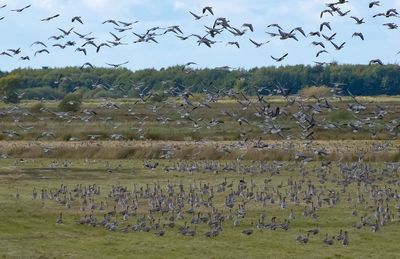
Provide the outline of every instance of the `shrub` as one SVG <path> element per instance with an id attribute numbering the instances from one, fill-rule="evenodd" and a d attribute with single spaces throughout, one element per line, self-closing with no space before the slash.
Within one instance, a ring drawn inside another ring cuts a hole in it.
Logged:
<path id="1" fill-rule="evenodd" d="M 309 98 L 313 96 L 320 97 L 328 97 L 332 96 L 332 94 L 329 87 L 325 86 L 314 86 L 310 87 L 304 88 L 299 92 L 301 97 Z"/>
<path id="2" fill-rule="evenodd" d="M 60 103 L 59 102 L 58 108 L 60 111 L 69 112 L 76 112 L 80 110 L 81 105 L 82 101 L 82 97 L 80 94 L 76 93 L 69 93 L 71 94 L 67 94 Z"/>

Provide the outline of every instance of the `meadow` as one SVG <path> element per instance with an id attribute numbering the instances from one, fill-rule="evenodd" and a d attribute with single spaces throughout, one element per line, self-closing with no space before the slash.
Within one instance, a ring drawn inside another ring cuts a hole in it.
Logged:
<path id="1" fill-rule="evenodd" d="M 262 129 L 263 120 L 255 115 L 253 109 L 244 110 L 236 101 L 224 100 L 211 104 L 211 108 L 194 110 L 188 119 L 176 113 L 181 107 L 178 100 L 170 100 L 170 106 L 161 103 L 132 104 L 133 100 L 96 100 L 83 102 L 80 112 L 64 114 L 58 110 L 55 102 L 24 102 L 18 106 L 6 105 L 1 106 L 0 184 L 0 256 L 6 258 L 258 258 L 398 258 L 400 253 L 400 197 L 398 193 L 400 166 L 400 142 L 386 131 L 387 125 L 398 118 L 398 103 L 396 97 L 359 98 L 359 102 L 368 103 L 366 110 L 356 116 L 365 117 L 375 112 L 377 103 L 390 112 L 373 124 L 378 133 L 371 137 L 371 128 L 363 127 L 356 134 L 347 125 L 359 119 L 346 109 L 351 100 L 334 103 L 338 110 L 322 112 L 314 116 L 320 123 L 315 127 L 313 139 L 301 139 L 291 116 L 297 111 L 295 107 L 287 106 L 285 100 L 274 97 L 269 102 L 274 106 L 285 107 L 288 114 L 275 119 L 278 123 L 287 127 L 282 138 Z M 324 120 L 343 126 L 339 129 L 324 128 Z M 214 125 L 209 122 L 221 117 L 224 125 Z M 237 123 L 240 117 L 246 117 L 250 123 Z M 239 114 L 233 117 L 224 115 L 220 111 Z M 194 128 L 192 119 L 202 126 Z M 344 241 L 344 231 L 349 234 Z"/>

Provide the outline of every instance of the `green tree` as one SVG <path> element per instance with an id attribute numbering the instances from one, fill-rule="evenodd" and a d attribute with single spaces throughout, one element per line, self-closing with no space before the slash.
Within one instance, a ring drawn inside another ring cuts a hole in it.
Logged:
<path id="1" fill-rule="evenodd" d="M 3 100 L 7 103 L 18 103 L 20 100 L 17 92 L 21 87 L 21 79 L 18 75 L 14 74 L 10 74 L 6 76 L 1 78 L 0 79 L 0 95 L 4 96 L 3 97 Z"/>

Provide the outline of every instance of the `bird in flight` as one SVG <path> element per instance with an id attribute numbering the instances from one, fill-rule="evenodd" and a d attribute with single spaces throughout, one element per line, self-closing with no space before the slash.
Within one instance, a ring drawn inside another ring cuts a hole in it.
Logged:
<path id="1" fill-rule="evenodd" d="M 286 56 L 287 58 L 288 54 L 287 52 L 286 54 L 285 54 L 282 56 L 278 58 L 276 57 L 271 56 L 271 58 L 275 60 L 276 62 L 280 62 L 284 60 Z"/>
<path id="2" fill-rule="evenodd" d="M 128 61 L 126 61 L 126 62 L 118 64 L 105 63 L 108 65 L 115 68 L 121 67 L 121 66 L 126 64 L 130 62 Z"/>
<path id="3" fill-rule="evenodd" d="M 203 8 L 202 13 L 205 14 L 207 10 L 211 15 L 214 15 L 212 8 L 213 7 L 207 6 Z"/>
<path id="4" fill-rule="evenodd" d="M 43 19 L 40 20 L 42 21 L 49 21 L 56 18 L 60 16 L 60 14 L 57 14 Z"/>
<path id="5" fill-rule="evenodd" d="M 83 20 L 82 22 L 81 16 L 76 16 L 72 18 L 71 21 L 72 23 L 76 21 L 82 24 L 83 24 Z"/>
<path id="6" fill-rule="evenodd" d="M 16 12 L 20 12 L 24 11 L 24 10 L 29 8 L 30 7 L 32 6 L 30 5 L 28 5 L 24 7 L 19 9 L 16 9 L 10 10 Z"/>

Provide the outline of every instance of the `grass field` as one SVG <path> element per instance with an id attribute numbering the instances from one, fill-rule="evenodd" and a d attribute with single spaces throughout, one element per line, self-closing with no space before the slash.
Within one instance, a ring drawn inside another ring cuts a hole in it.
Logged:
<path id="1" fill-rule="evenodd" d="M 56 102 L 43 102 L 38 110 L 36 102 L 24 102 L 18 106 L 0 105 L 0 257 L 7 258 L 399 258 L 400 224 L 400 141 L 387 129 L 397 124 L 399 107 L 397 97 L 357 98 L 368 106 L 364 111 L 354 114 L 346 109 L 351 100 L 346 98 L 341 103 L 331 100 L 338 109 L 316 113 L 313 139 L 300 139 L 301 132 L 293 116 L 299 107 L 288 106 L 280 97 L 270 97 L 273 111 L 277 105 L 287 110 L 286 114 L 267 122 L 255 115 L 256 106 L 245 109 L 235 101 L 227 99 L 210 104 L 211 108 L 199 108 L 191 112 L 190 116 L 180 114 L 182 107 L 178 99 L 169 100 L 169 105 L 150 103 L 132 105 L 132 100 L 84 101 L 81 111 L 76 113 L 59 113 Z M 277 123 L 287 128 L 281 138 L 262 127 L 269 123 Z M 361 120 L 363 127 L 356 132 L 348 125 Z M 347 231 L 349 244 L 345 245 L 340 230 Z M 211 123 L 216 118 L 224 120 L 223 126 Z M 333 245 L 324 244 L 325 237 L 333 238 Z M 326 128 L 328 123 L 335 123 L 339 128 Z M 383 117 L 375 116 L 378 111 L 387 111 Z M 249 123 L 239 123 L 241 117 L 249 119 Z M 305 100 L 305 104 L 314 105 L 316 100 Z M 307 232 L 318 231 L 315 235 Z"/>
<path id="2" fill-rule="evenodd" d="M 205 224 L 198 224 L 197 235 L 193 237 L 183 236 L 179 233 L 179 227 L 190 221 L 190 214 L 183 220 L 177 220 L 174 228 L 165 228 L 166 236 L 160 237 L 153 235 L 155 231 L 122 233 L 105 230 L 101 227 L 82 226 L 77 223 L 82 216 L 90 212 L 79 212 L 79 203 L 74 201 L 70 210 L 52 200 L 32 200 L 32 189 L 58 189 L 62 183 L 72 189 L 78 184 L 87 185 L 95 184 L 102 187 L 102 195 L 95 198 L 97 201 L 104 200 L 110 204 L 105 211 L 111 211 L 113 202 L 106 196 L 112 185 L 122 184 L 132 191 L 133 185 L 143 186 L 157 182 L 164 188 L 169 180 L 175 187 L 182 183 L 187 191 L 189 184 L 208 183 L 212 186 L 217 186 L 223 182 L 225 178 L 228 183 L 233 182 L 235 187 L 241 179 L 255 184 L 254 191 L 260 191 L 265 179 L 272 180 L 266 185 L 277 200 L 276 191 L 287 194 L 288 190 L 286 183 L 290 177 L 300 183 L 310 181 L 318 188 L 340 190 L 331 180 L 342 177 L 335 168 L 327 176 L 327 183 L 321 185 L 317 180 L 317 173 L 313 173 L 313 168 L 318 167 L 318 163 L 312 163 L 307 166 L 310 172 L 302 179 L 294 164 L 283 163 L 283 171 L 279 175 L 267 173 L 235 173 L 223 172 L 216 174 L 211 172 L 181 173 L 165 173 L 158 169 L 151 171 L 143 168 L 140 161 L 115 160 L 111 161 L 98 160 L 92 161 L 90 165 L 81 160 L 71 160 L 71 165 L 66 169 L 48 159 L 29 159 L 16 167 L 14 160 L 1 160 L 3 170 L 0 176 L 1 223 L 0 242 L 3 248 L 0 253 L 3 257 L 30 258 L 88 257 L 183 258 L 300 258 L 375 258 L 379 257 L 396 258 L 400 252 L 398 245 L 400 238 L 400 227 L 397 214 L 394 220 L 390 220 L 376 233 L 372 233 L 369 225 L 358 230 L 354 226 L 364 214 L 372 218 L 375 206 L 368 196 L 368 190 L 363 191 L 367 201 L 363 204 L 356 204 L 357 183 L 348 185 L 345 193 L 340 194 L 340 202 L 331 208 L 325 203 L 317 211 L 317 219 L 303 216 L 303 210 L 311 206 L 301 201 L 298 205 L 288 202 L 286 209 L 281 209 L 278 202 L 272 205 L 269 201 L 264 209 L 258 202 L 249 200 L 247 204 L 247 215 L 242 220 L 240 226 L 234 227 L 231 219 L 222 223 L 223 230 L 218 237 L 208 238 L 202 235 L 210 228 Z M 260 213 L 264 212 L 267 216 L 267 223 L 272 216 L 276 216 L 279 223 L 288 218 L 292 209 L 296 218 L 290 221 L 290 230 L 259 230 L 255 228 Z M 323 240 L 326 232 L 329 236 L 338 235 L 340 229 L 349 231 L 350 245 L 345 247 L 338 240 L 332 246 L 324 245 Z M 318 227 L 320 231 L 316 236 L 312 235 L 308 244 L 302 246 L 295 240 L 300 230 L 304 233 L 312 227 Z M 120 220 L 119 230 L 128 224 L 133 225 L 141 215 L 147 215 L 145 199 L 139 198 L 139 208 L 137 216 L 133 216 L 127 221 Z M 229 210 L 224 204 L 224 196 L 231 192 L 228 187 L 224 192 L 215 194 L 214 206 L 228 216 Z M 375 183 L 378 188 L 384 188 L 389 180 L 397 180 L 398 174 L 392 174 L 382 179 L 374 175 Z M 55 223 L 59 212 L 64 212 L 64 223 L 59 225 Z M 154 213 L 155 217 L 166 223 L 168 214 Z M 254 234 L 249 236 L 240 233 L 247 228 L 254 228 Z M 212 209 L 200 206 L 197 210 L 206 215 Z M 392 200 L 388 204 L 395 214 L 396 202 Z M 160 161 L 160 168 L 173 162 Z M 93 213 L 101 220 L 103 213 L 98 211 Z M 356 207 L 359 216 L 352 216 L 352 210 Z M 373 168 L 381 168 L 383 164 L 373 164 Z M 107 167 L 119 169 L 107 172 Z M 352 202 L 347 201 L 348 194 L 353 198 Z M 239 198 L 238 203 L 247 200 Z M 283 187 L 276 189 L 281 182 Z M 394 188 L 398 186 L 388 184 Z M 118 206 L 118 211 L 123 209 Z"/>

